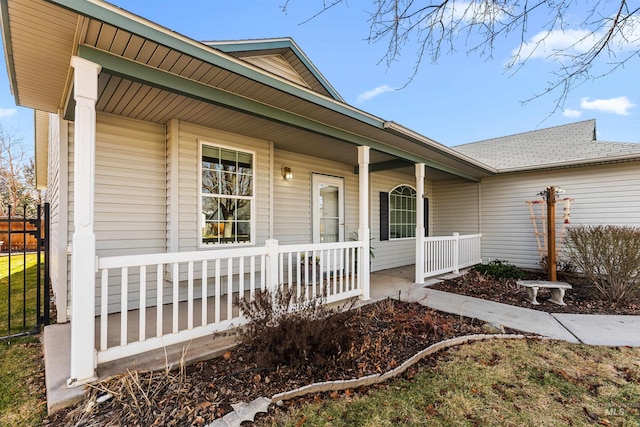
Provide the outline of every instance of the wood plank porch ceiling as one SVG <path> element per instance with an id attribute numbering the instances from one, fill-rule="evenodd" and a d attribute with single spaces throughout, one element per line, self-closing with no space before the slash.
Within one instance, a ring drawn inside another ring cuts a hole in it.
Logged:
<path id="1" fill-rule="evenodd" d="M 66 107 L 69 92 L 71 78 L 70 59 L 82 45 L 180 78 L 199 83 L 280 111 L 293 112 L 307 122 L 317 123 L 326 128 L 339 130 L 344 135 L 354 135 L 356 140 L 375 141 L 380 150 L 372 150 L 371 163 L 384 162 L 397 158 L 396 153 L 406 153 L 414 158 L 422 159 L 433 168 L 474 179 L 491 174 L 487 169 L 459 158 L 447 149 L 417 141 L 382 128 L 382 120 L 322 95 L 314 102 L 306 96 L 297 96 L 258 81 L 96 19 L 87 18 L 43 0 L 1 0 L 3 7 L 3 27 L 9 26 L 15 74 L 12 78 L 18 104 L 53 113 Z M 164 124 L 173 117 L 190 122 L 275 142 L 277 148 L 356 165 L 357 151 L 352 138 L 349 144 L 317 131 L 289 125 L 249 112 L 232 109 L 122 76 L 105 70 L 100 74 L 98 111 Z M 46 80 L 41 73 L 45 68 L 48 74 Z M 413 173 L 412 168 L 403 168 L 408 173 Z"/>

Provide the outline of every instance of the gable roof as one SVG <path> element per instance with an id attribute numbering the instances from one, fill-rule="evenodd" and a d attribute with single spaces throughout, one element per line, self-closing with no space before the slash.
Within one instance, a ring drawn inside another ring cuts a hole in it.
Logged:
<path id="1" fill-rule="evenodd" d="M 443 178 L 457 176 L 474 181 L 493 174 L 495 170 L 415 132 L 350 105 L 343 101 L 291 81 L 223 51 L 196 41 L 101 0 L 1 0 L 0 5 L 0 22 L 11 87 L 17 104 L 45 112 L 60 113 L 67 120 L 74 119 L 73 83 L 70 59 L 74 55 L 102 66 L 98 79 L 99 96 L 95 111 L 164 125 L 172 119 L 273 142 L 278 149 L 358 166 L 357 146 L 370 146 L 370 170 L 394 169 L 413 175 L 412 163 L 425 163 L 431 176 L 436 178 L 441 171 Z M 43 40 L 36 44 L 23 43 L 24 40 Z M 46 145 L 38 145 L 36 150 L 46 150 Z M 33 72 L 46 68 L 47 73 Z"/>
<path id="2" fill-rule="evenodd" d="M 291 69 L 304 83 L 295 78 L 286 77 L 295 83 L 302 84 L 317 92 L 343 102 L 345 101 L 298 46 L 292 38 L 276 38 L 245 40 L 221 41 L 204 41 L 203 44 L 212 47 L 237 58 L 242 59 L 268 71 L 273 72 L 260 63 L 257 58 L 271 58 L 275 55 L 280 55 Z"/>
<path id="3" fill-rule="evenodd" d="M 605 142 L 596 140 L 596 123 L 594 119 L 584 121 L 475 142 L 451 147 L 456 151 L 475 159 L 496 169 L 500 172 L 523 170 L 539 169 L 608 162 L 640 158 L 640 143 Z"/>

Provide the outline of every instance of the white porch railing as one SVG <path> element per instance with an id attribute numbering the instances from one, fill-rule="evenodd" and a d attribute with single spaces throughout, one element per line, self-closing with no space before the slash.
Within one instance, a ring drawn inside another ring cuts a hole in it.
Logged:
<path id="1" fill-rule="evenodd" d="M 459 269 L 477 264 L 481 262 L 481 234 L 465 235 L 461 235 L 455 233 L 451 236 L 447 236 L 427 237 L 423 239 L 425 259 L 424 268 L 424 278 L 430 277 L 450 272 L 459 272 Z"/>
<path id="2" fill-rule="evenodd" d="M 354 241 L 350 242 L 344 242 L 304 245 L 294 245 L 282 246 L 279 251 L 279 273 L 278 282 L 279 286 L 294 291 L 297 299 L 307 300 L 320 296 L 330 303 L 361 295 L 361 288 L 357 271 L 357 250 L 362 247 L 362 242 Z"/>
<path id="3" fill-rule="evenodd" d="M 329 303 L 364 294 L 357 271 L 356 255 L 362 241 L 280 246 L 277 241 L 271 240 L 263 247 L 108 257 L 98 258 L 98 269 L 100 273 L 98 332 L 99 337 L 98 360 L 99 364 L 201 337 L 238 326 L 247 321 L 234 303 L 234 298 L 254 298 L 255 290 L 280 288 L 294 291 L 297 301 L 321 296 Z"/>

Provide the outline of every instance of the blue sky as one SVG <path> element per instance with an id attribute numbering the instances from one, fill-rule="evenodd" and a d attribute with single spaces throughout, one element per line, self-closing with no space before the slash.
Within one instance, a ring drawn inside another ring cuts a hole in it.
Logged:
<path id="1" fill-rule="evenodd" d="M 393 120 L 448 146 L 589 119 L 597 118 L 598 139 L 605 141 L 640 142 L 640 85 L 637 59 L 608 77 L 586 82 L 572 90 L 564 105 L 564 110 L 549 116 L 555 105 L 555 96 L 546 95 L 523 105 L 523 101 L 544 90 L 546 83 L 552 78 L 553 62 L 543 57 L 533 57 L 514 75 L 504 72 L 504 66 L 519 43 L 518 36 L 498 40 L 492 59 L 468 53 L 463 39 L 456 47 L 456 53 L 442 56 L 436 65 L 426 59 L 412 82 L 405 89 L 395 90 L 405 85 L 415 63 L 412 45 L 408 44 L 401 58 L 389 67 L 380 61 L 386 50 L 385 43 L 367 44 L 369 12 L 373 9 L 372 0 L 350 0 L 305 23 L 323 5 L 321 0 L 290 0 L 286 15 L 281 8 L 285 0 L 220 1 L 214 0 L 156 0 L 150 2 L 135 0 L 112 0 L 113 4 L 196 40 L 226 40 L 282 37 L 291 36 L 326 78 L 348 103 L 386 120 Z M 33 138 L 32 111 L 22 108 L 17 108 L 11 95 L 5 70 L 0 77 L 0 123 L 24 135 L 29 147 Z M 581 30 L 578 26 L 550 39 L 561 45 Z M 536 30 L 527 35 L 527 40 L 536 36 Z M 532 21 L 531 28 L 537 28 Z"/>

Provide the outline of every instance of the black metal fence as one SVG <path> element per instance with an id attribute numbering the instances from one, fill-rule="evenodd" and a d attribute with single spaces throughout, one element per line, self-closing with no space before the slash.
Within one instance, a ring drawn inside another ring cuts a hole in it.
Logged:
<path id="1" fill-rule="evenodd" d="M 0 218 L 0 341 L 15 337 L 39 333 L 44 325 L 49 324 L 50 320 L 49 232 L 49 203 L 35 207 L 21 206 L 14 210 L 12 206 L 8 207 L 7 216 Z"/>

